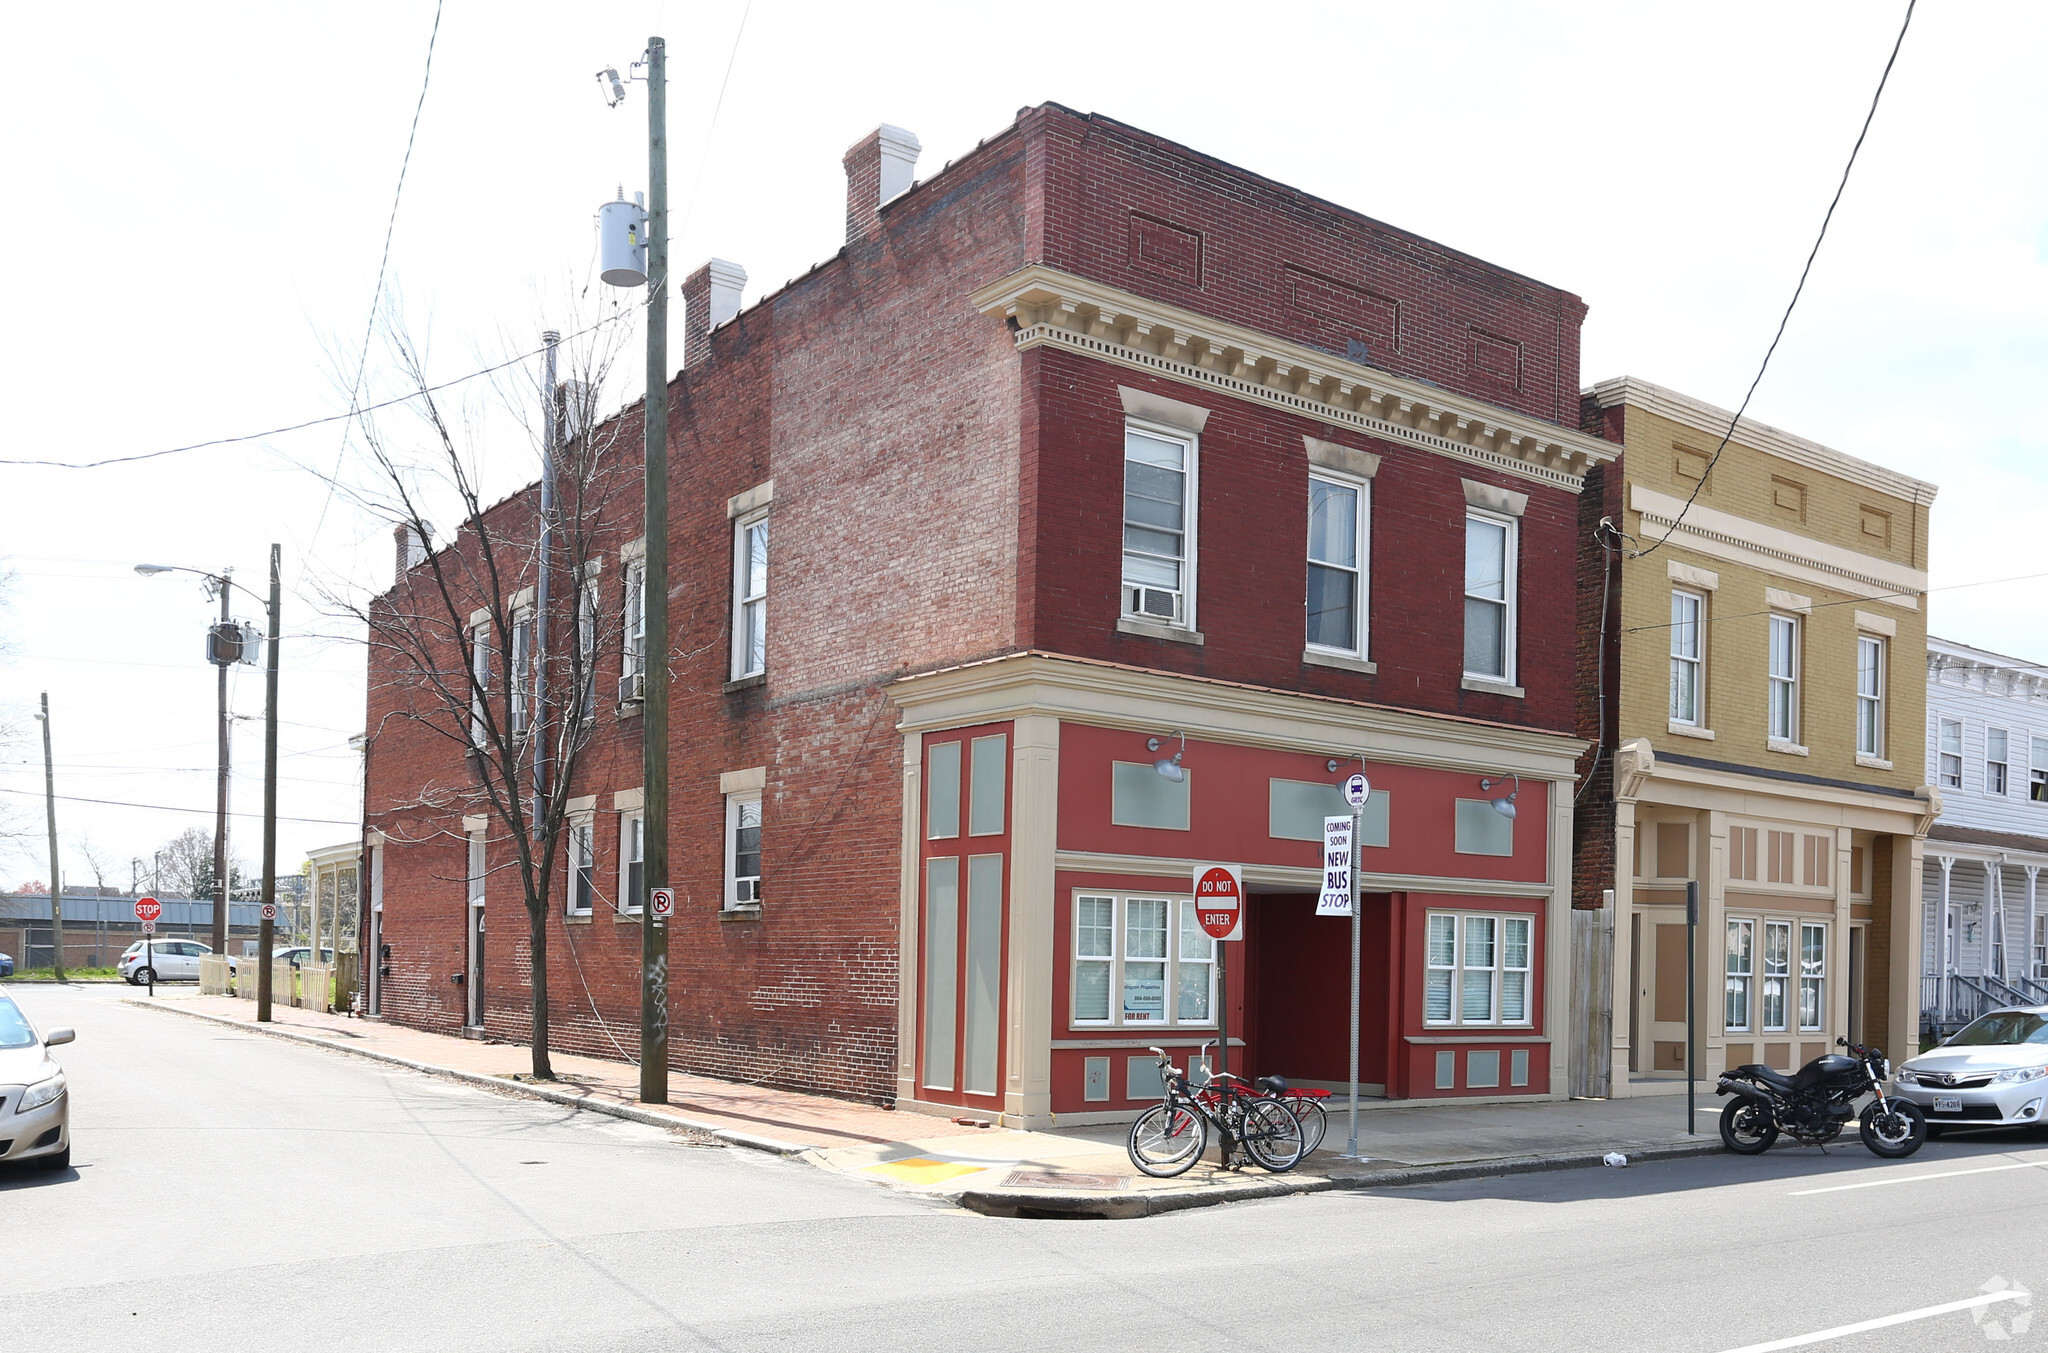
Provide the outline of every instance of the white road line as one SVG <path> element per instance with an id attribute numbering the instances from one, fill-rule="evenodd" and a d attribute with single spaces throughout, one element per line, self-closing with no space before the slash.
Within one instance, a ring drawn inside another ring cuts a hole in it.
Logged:
<path id="1" fill-rule="evenodd" d="M 2048 1161 L 2035 1161 L 1922 1175 L 1884 1178 L 1853 1183 L 1791 1192 L 1788 1196 L 1807 1196 L 1859 1189 L 1950 1178 L 1994 1172 L 2048 1167 Z"/>
<path id="2" fill-rule="evenodd" d="M 2023 1290 L 2012 1289 L 1877 1318 L 1813 1333 L 1727 1350 L 1726 1353 L 1768 1353 L 1833 1340 L 1860 1333 L 1985 1306 L 1996 1302 L 2027 1298 L 2031 1294 Z"/>

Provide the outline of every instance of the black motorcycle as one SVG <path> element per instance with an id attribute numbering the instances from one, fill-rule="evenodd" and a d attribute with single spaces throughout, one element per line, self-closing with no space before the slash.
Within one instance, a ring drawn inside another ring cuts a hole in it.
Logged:
<path id="1" fill-rule="evenodd" d="M 1884 1093 L 1890 1069 L 1881 1049 L 1866 1048 L 1837 1038 L 1837 1045 L 1848 1049 L 1849 1055 L 1823 1055 L 1788 1077 L 1760 1064 L 1746 1064 L 1723 1073 L 1715 1094 L 1736 1096 L 1720 1114 L 1720 1134 L 1729 1151 L 1747 1155 L 1763 1154 L 1783 1132 L 1804 1145 L 1823 1145 L 1839 1136 L 1853 1115 L 1859 1118 L 1862 1143 L 1877 1156 L 1896 1159 L 1913 1155 L 1927 1138 L 1927 1122 L 1918 1104 Z M 1873 1090 L 1877 1098 L 1858 1115 L 1854 1102 Z"/>

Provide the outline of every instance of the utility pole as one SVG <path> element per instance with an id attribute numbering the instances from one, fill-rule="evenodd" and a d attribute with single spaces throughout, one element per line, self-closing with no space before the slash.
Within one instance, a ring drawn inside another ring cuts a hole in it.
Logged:
<path id="1" fill-rule="evenodd" d="M 545 350 L 542 474 L 540 484 L 540 526 L 533 628 L 531 737 L 533 745 L 533 785 L 530 836 L 538 844 L 546 834 L 548 739 L 546 680 L 549 627 L 551 569 L 554 540 L 556 447 L 559 424 L 556 393 L 559 333 L 551 328 L 542 334 Z M 580 596 L 579 579 L 570 580 L 569 596 Z M 573 625 L 571 643 L 576 641 Z"/>
<path id="2" fill-rule="evenodd" d="M 646 613 L 642 725 L 643 764 L 644 881 L 648 891 L 636 900 L 643 916 L 640 1099 L 648 1104 L 668 1102 L 668 939 L 665 920 L 655 917 L 651 889 L 669 887 L 668 803 L 669 672 L 666 429 L 667 354 L 666 349 L 668 242 L 665 109 L 665 42 L 654 35 L 647 48 L 649 126 L 647 351 L 644 410 L 645 550 L 642 603 Z"/>
<path id="3" fill-rule="evenodd" d="M 267 625 L 265 747 L 262 907 L 259 935 L 258 1022 L 271 1022 L 273 993 L 272 961 L 275 929 L 277 869 L 276 849 L 278 734 L 278 693 L 281 586 L 280 575 L 280 546 L 271 544 Z"/>
<path id="4" fill-rule="evenodd" d="M 43 747 L 45 755 L 46 785 L 46 811 L 50 880 L 50 898 L 52 918 L 53 974 L 57 981 L 64 981 L 64 939 L 59 862 L 55 815 L 54 779 L 50 716 L 47 692 L 42 692 L 40 716 L 43 727 Z"/>
<path id="5" fill-rule="evenodd" d="M 215 955 L 226 955 L 228 942 L 229 888 L 227 845 L 230 756 L 230 726 L 228 714 L 228 665 L 218 647 L 231 623 L 229 582 L 225 574 L 216 580 L 221 605 L 219 638 L 209 648 L 217 669 L 217 802 L 214 859 L 216 900 L 211 929 L 211 946 Z"/>

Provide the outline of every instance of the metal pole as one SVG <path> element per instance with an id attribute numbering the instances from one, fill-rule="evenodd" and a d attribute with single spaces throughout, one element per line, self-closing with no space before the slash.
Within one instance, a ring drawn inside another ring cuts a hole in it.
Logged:
<path id="1" fill-rule="evenodd" d="M 211 928 L 211 943 L 215 955 L 226 955 L 228 942 L 229 880 L 227 856 L 228 808 L 230 763 L 230 726 L 228 714 L 228 666 L 216 651 L 214 655 L 217 668 L 217 802 L 214 858 L 216 903 Z M 226 573 L 215 578 L 220 598 L 220 622 L 224 629 L 230 622 L 230 586 Z"/>
<path id="2" fill-rule="evenodd" d="M 58 981 L 64 980 L 64 935 L 62 917 L 61 884 L 54 805 L 55 801 L 50 713 L 47 692 L 43 692 L 41 698 L 41 712 L 46 778 L 46 814 L 50 879 L 50 899 L 52 916 L 53 974 Z"/>
<path id="3" fill-rule="evenodd" d="M 1697 1048 L 1696 998 L 1696 948 L 1699 917 L 1699 883 L 1694 879 L 1686 884 L 1687 915 L 1686 1013 L 1687 1041 L 1686 1062 L 1688 1135 L 1696 1134 Z"/>
<path id="4" fill-rule="evenodd" d="M 642 593 L 645 616 L 645 646 L 642 720 L 643 746 L 644 893 L 637 899 L 642 915 L 642 979 L 640 1097 L 644 1103 L 666 1103 L 668 1083 L 668 940 L 665 923 L 654 917 L 650 890 L 669 885 L 668 798 L 669 679 L 666 422 L 667 360 L 666 345 L 668 242 L 665 117 L 665 43 L 659 36 L 649 38 L 647 55 L 649 102 L 649 184 L 646 385 L 644 406 L 645 552 Z"/>
<path id="5" fill-rule="evenodd" d="M 257 1022 L 272 1021 L 273 982 L 272 963 L 275 929 L 274 922 L 277 880 L 277 841 L 278 684 L 281 594 L 279 545 L 271 545 L 267 626 L 264 801 L 262 910 L 259 931 Z"/>
<path id="6" fill-rule="evenodd" d="M 546 661 L 555 503 L 555 455 L 557 431 L 556 391 L 558 331 L 548 330 L 542 336 L 545 345 L 543 451 L 540 487 L 540 524 L 533 636 L 531 736 L 533 745 L 533 786 L 530 834 L 537 843 L 544 837 L 548 748 L 545 694 Z"/>
<path id="7" fill-rule="evenodd" d="M 1351 923 L 1350 928 L 1350 1008 L 1348 1134 L 1346 1159 L 1358 1159 L 1358 1095 L 1361 1028 L 1361 903 L 1359 871 L 1359 845 L 1362 831 L 1363 805 L 1355 806 L 1352 820 L 1350 878 Z"/>

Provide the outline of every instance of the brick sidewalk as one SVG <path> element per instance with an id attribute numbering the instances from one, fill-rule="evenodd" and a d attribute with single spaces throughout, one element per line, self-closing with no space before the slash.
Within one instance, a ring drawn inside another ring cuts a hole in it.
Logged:
<path id="1" fill-rule="evenodd" d="M 275 1006 L 270 1029 L 314 1038 L 360 1053 L 471 1075 L 520 1083 L 631 1108 L 643 1114 L 676 1119 L 678 1126 L 720 1129 L 798 1148 L 835 1148 L 980 1133 L 981 1129 L 922 1114 L 906 1114 L 836 1099 L 670 1072 L 668 1106 L 645 1105 L 638 1101 L 638 1070 L 630 1064 L 558 1052 L 551 1058 L 557 1082 L 530 1082 L 531 1054 L 524 1045 L 469 1040 L 388 1024 Z M 233 997 L 199 996 L 187 988 L 168 988 L 155 997 L 131 996 L 132 1003 L 254 1025 L 255 1003 Z"/>

